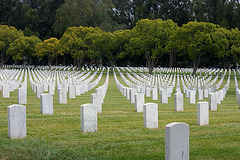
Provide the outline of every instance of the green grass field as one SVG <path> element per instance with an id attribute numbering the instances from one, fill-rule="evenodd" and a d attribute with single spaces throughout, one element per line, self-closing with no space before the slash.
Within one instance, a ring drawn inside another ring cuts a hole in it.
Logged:
<path id="1" fill-rule="evenodd" d="M 56 93 L 54 96 L 54 115 L 46 115 L 40 114 L 40 99 L 37 99 L 28 82 L 27 124 L 27 137 L 22 139 L 8 139 L 7 105 L 17 104 L 17 91 L 11 92 L 9 99 L 0 97 L 0 160 L 7 159 L 150 159 L 165 159 L 165 126 L 172 122 L 184 122 L 190 125 L 190 135 L 189 139 L 190 151 L 190 159 L 197 160 L 220 159 L 225 160 L 229 159 L 234 160 L 240 159 L 240 111 L 236 96 L 235 97 L 234 79 L 232 78 L 230 83 L 230 87 L 226 96 L 219 106 L 217 111 L 209 111 L 209 126 L 197 126 L 197 104 L 190 104 L 184 94 L 184 112 L 178 112 L 174 111 L 174 96 L 168 99 L 169 104 L 161 104 L 160 100 L 154 101 L 145 97 L 145 102 L 152 102 L 158 104 L 158 125 L 158 129 L 147 129 L 143 127 L 143 113 L 139 113 L 135 112 L 135 106 L 121 94 L 117 88 L 113 75 L 110 73 L 109 84 L 103 106 L 102 113 L 98 114 L 98 131 L 93 133 L 82 133 L 81 130 L 80 108 L 81 104 L 90 103 L 91 99 L 90 95 L 95 92 L 95 88 L 86 93 L 73 99 L 68 99 L 68 104 L 58 104 L 58 98 Z M 106 78 L 106 72 L 103 77 L 97 87 L 104 83 Z M 118 75 L 119 81 L 123 84 L 122 78 Z M 222 84 L 226 85 L 226 78 Z M 208 101 L 208 99 L 203 100 Z"/>

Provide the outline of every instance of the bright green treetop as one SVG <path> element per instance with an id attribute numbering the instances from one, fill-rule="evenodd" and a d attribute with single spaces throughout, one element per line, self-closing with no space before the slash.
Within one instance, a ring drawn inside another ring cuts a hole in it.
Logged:
<path id="1" fill-rule="evenodd" d="M 56 58 L 57 55 L 63 55 L 63 54 L 62 50 L 59 44 L 59 40 L 56 38 L 50 38 L 46 40 L 45 40 L 41 43 L 38 44 L 35 49 L 36 51 L 36 55 L 39 57 L 47 57 L 48 61 L 49 69 L 51 69 L 51 65 L 52 61 Z"/>
<path id="2" fill-rule="evenodd" d="M 169 41 L 169 38 L 176 32 L 177 28 L 178 28 L 176 23 L 175 23 L 171 20 L 164 21 L 160 19 L 153 20 L 143 19 L 139 21 L 138 21 L 135 27 L 131 30 L 132 34 L 132 37 L 128 46 L 128 50 L 134 54 L 143 54 L 147 60 L 148 65 L 149 69 L 149 73 L 152 74 L 153 68 L 157 63 L 160 58 L 163 54 L 167 53 L 165 49 Z"/>
<path id="3" fill-rule="evenodd" d="M 11 26 L 4 25 L 0 25 L 0 50 L 1 54 L 0 55 L 1 61 L 0 66 L 2 67 L 5 62 L 8 61 L 4 59 L 6 52 L 6 51 L 8 48 L 10 44 L 11 43 L 16 39 L 20 37 L 23 37 L 24 35 L 22 31 L 19 31 L 15 28 Z"/>
<path id="4" fill-rule="evenodd" d="M 35 48 L 38 43 L 41 43 L 41 41 L 38 37 L 32 36 L 30 37 L 21 37 L 17 39 L 12 43 L 10 44 L 8 49 L 7 50 L 7 54 L 12 56 L 13 58 L 13 60 L 23 60 L 24 64 L 24 68 L 28 59 L 33 57 L 36 56 Z"/>

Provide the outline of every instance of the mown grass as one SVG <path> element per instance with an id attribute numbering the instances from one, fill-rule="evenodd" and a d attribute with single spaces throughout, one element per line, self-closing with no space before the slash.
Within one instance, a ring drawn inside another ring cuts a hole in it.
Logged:
<path id="1" fill-rule="evenodd" d="M 160 100 L 154 101 L 146 97 L 144 102 L 151 102 L 158 103 L 159 125 L 158 129 L 149 129 L 143 128 L 143 113 L 137 113 L 134 109 L 134 104 L 130 104 L 129 100 L 122 96 L 116 86 L 113 75 L 110 75 L 108 90 L 103 105 L 103 112 L 98 115 L 98 131 L 93 133 L 81 133 L 80 105 L 86 103 L 92 102 L 90 96 L 94 91 L 94 89 L 73 99 L 68 99 L 68 104 L 58 104 L 58 98 L 56 93 L 54 96 L 54 115 L 44 115 L 40 114 L 40 99 L 37 99 L 28 83 L 27 124 L 27 137 L 22 139 L 8 139 L 7 112 L 7 106 L 17 103 L 17 91 L 12 92 L 9 99 L 0 97 L 0 159 L 164 159 L 165 155 L 165 126 L 172 122 L 184 122 L 190 124 L 190 159 L 210 159 L 240 159 L 240 111 L 235 94 L 234 81 L 232 78 L 229 90 L 225 98 L 219 106 L 218 104 L 218 110 L 209 112 L 209 126 L 197 126 L 197 104 L 189 104 L 188 99 L 184 95 L 184 112 L 178 112 L 174 111 L 174 96 L 171 97 L 168 104 L 160 104 Z M 105 82 L 106 72 L 98 85 L 99 86 Z M 118 76 L 119 81 L 124 84 L 119 75 Z M 223 83 L 226 84 L 226 78 Z"/>

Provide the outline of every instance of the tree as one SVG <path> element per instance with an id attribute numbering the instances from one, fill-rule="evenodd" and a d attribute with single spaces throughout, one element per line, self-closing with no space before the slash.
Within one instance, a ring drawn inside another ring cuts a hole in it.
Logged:
<path id="1" fill-rule="evenodd" d="M 211 33 L 215 32 L 216 30 L 220 28 L 220 26 L 212 23 L 206 22 L 198 22 L 194 21 L 196 22 L 190 22 L 182 26 L 177 32 L 175 36 L 175 41 L 178 45 L 178 51 L 179 49 L 182 54 L 187 54 L 192 61 L 193 65 L 193 73 L 191 74 L 195 75 L 200 62 L 204 58 L 210 55 L 207 54 L 214 54 L 214 47 L 213 42 L 211 37 Z"/>
<path id="2" fill-rule="evenodd" d="M 19 31 L 15 28 L 11 26 L 4 25 L 0 25 L 0 45 L 1 59 L 0 68 L 2 68 L 4 63 L 9 59 L 7 57 L 7 60 L 5 59 L 6 51 L 8 48 L 10 43 L 11 43 L 16 39 L 20 37 L 24 36 L 22 31 L 19 30 Z"/>
<path id="3" fill-rule="evenodd" d="M 32 36 L 30 37 L 21 37 L 17 39 L 12 43 L 10 45 L 8 49 L 7 50 L 7 54 L 12 56 L 13 58 L 13 60 L 23 60 L 24 64 L 24 68 L 26 67 L 26 63 L 28 59 L 33 57 L 36 56 L 35 48 L 38 43 L 41 43 L 41 41 L 38 37 Z"/>
<path id="4" fill-rule="evenodd" d="M 240 40 L 240 33 L 239 29 L 235 28 L 236 29 L 231 29 L 230 33 L 230 37 L 229 44 L 230 52 L 234 60 L 239 64 L 240 64 L 240 42 L 239 44 Z"/>
<path id="5" fill-rule="evenodd" d="M 56 58 L 57 55 L 63 55 L 63 53 L 60 46 L 59 45 L 59 40 L 56 38 L 50 38 L 46 40 L 45 40 L 41 43 L 38 44 L 35 49 L 36 51 L 36 55 L 39 57 L 45 57 L 46 55 L 47 59 L 49 68 L 51 71 L 51 65 L 52 61 Z"/>
<path id="6" fill-rule="evenodd" d="M 98 0 L 66 0 L 65 3 L 60 6 L 56 12 L 56 14 L 55 21 L 53 26 L 54 30 L 57 34 L 61 35 L 66 31 L 68 27 L 76 27 L 80 26 L 89 27 L 98 27 L 106 31 L 115 31 L 113 30 L 124 28 L 124 25 L 119 24 L 112 20 L 110 16 L 110 11 L 113 6 L 112 5 L 111 1 L 107 0 L 100 1 Z"/>
<path id="7" fill-rule="evenodd" d="M 138 21 L 135 27 L 131 30 L 132 32 L 132 37 L 128 46 L 128 51 L 133 53 L 134 54 L 144 54 L 144 55 L 147 60 L 147 64 L 149 68 L 149 74 L 152 74 L 153 68 L 157 63 L 158 61 L 166 52 L 165 48 L 169 42 L 169 38 L 174 34 L 177 29 L 177 24 L 170 20 L 164 21 L 160 19 L 154 20 L 143 19 L 143 20 Z"/>
<path id="8" fill-rule="evenodd" d="M 122 58 L 123 53 L 125 49 L 125 45 L 129 42 L 130 30 L 126 30 L 118 30 L 112 33 L 108 32 L 101 32 L 98 34 L 94 36 L 93 45 L 93 46 L 98 53 L 100 53 L 100 56 L 104 56 L 105 57 L 109 60 L 111 67 L 111 73 L 113 72 L 113 68 L 115 64 L 119 58 Z"/>
<path id="9" fill-rule="evenodd" d="M 92 38 L 93 34 L 94 34 L 100 30 L 97 28 L 89 27 L 85 27 L 79 26 L 81 27 L 69 27 L 60 40 L 60 44 L 63 48 L 64 52 L 67 54 L 69 53 L 72 57 L 77 63 L 78 69 L 81 67 L 83 59 L 87 56 L 92 56 L 89 54 L 94 54 L 91 47 L 92 42 Z"/>

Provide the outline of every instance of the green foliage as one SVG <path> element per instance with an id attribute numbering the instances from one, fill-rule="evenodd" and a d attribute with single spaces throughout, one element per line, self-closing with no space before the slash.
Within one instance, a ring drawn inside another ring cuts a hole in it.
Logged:
<path id="1" fill-rule="evenodd" d="M 8 48 L 10 43 L 11 43 L 16 39 L 20 37 L 24 36 L 22 31 L 18 31 L 15 27 L 11 26 L 4 25 L 0 25 L 0 49 L 1 55 L 0 53 L 1 59 L 1 67 L 5 62 L 5 58 L 4 58 L 6 53 L 5 53 Z"/>
<path id="2" fill-rule="evenodd" d="M 56 38 L 52 38 L 45 40 L 41 43 L 38 44 L 35 49 L 36 51 L 36 55 L 39 57 L 44 57 L 46 56 L 48 60 L 49 69 L 51 69 L 51 62 L 55 59 L 57 55 L 63 55 L 63 52 L 61 46 L 59 44 L 59 40 Z"/>
<path id="3" fill-rule="evenodd" d="M 83 59 L 85 56 L 94 57 L 94 55 L 97 53 L 92 50 L 92 43 L 94 35 L 98 33 L 100 30 L 101 29 L 90 27 L 85 27 L 79 26 L 81 27 L 69 27 L 60 40 L 60 44 L 62 47 L 65 53 L 69 53 L 76 62 L 77 60 L 78 66 L 79 68 L 81 64 Z"/>
<path id="4" fill-rule="evenodd" d="M 177 32 L 174 38 L 173 38 L 175 42 L 179 45 L 178 50 L 180 50 L 183 54 L 187 54 L 192 61 L 193 63 L 193 75 L 195 75 L 197 67 L 204 56 L 210 56 L 206 54 L 212 54 L 214 49 L 214 47 L 212 39 L 211 34 L 217 31 L 220 27 L 220 26 L 211 23 L 205 22 L 198 22 L 194 21 L 196 22 L 190 22 L 182 26 Z"/>
<path id="5" fill-rule="evenodd" d="M 165 48 L 169 42 L 171 36 L 176 32 L 177 28 L 177 24 L 170 20 L 164 21 L 160 19 L 154 20 L 143 19 L 139 21 L 138 21 L 136 25 L 131 31 L 132 36 L 128 45 L 128 51 L 134 54 L 143 54 L 147 60 L 148 65 L 149 69 L 149 73 L 152 73 L 152 69 L 156 64 L 161 56 L 167 52 Z"/>
<path id="6" fill-rule="evenodd" d="M 25 64 L 28 59 L 28 58 L 36 56 L 35 48 L 37 44 L 41 43 L 41 41 L 38 37 L 32 36 L 30 37 L 21 37 L 17 39 L 12 43 L 10 45 L 7 51 L 7 54 L 12 56 L 13 58 L 13 60 L 23 60 L 25 66 Z"/>
<path id="7" fill-rule="evenodd" d="M 125 49 L 125 45 L 129 42 L 130 37 L 130 30 L 126 30 L 128 29 L 124 30 L 118 30 L 112 33 L 108 32 L 103 32 L 105 31 L 100 32 L 94 36 L 93 44 L 93 48 L 100 53 L 100 56 L 104 56 L 105 57 L 109 60 L 111 67 L 113 67 L 117 60 L 124 57 L 124 55 L 123 53 Z"/>

